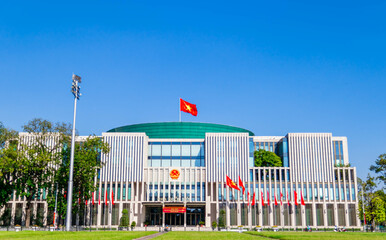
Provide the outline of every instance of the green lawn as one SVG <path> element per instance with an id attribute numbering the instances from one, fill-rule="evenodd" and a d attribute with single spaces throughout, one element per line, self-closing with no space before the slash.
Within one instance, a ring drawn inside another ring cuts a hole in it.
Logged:
<path id="1" fill-rule="evenodd" d="M 213 240 L 231 240 L 236 239 L 234 240 L 253 239 L 264 239 L 262 238 L 251 235 L 234 232 L 185 232 L 173 231 L 164 234 L 158 237 L 154 238 L 156 240 L 162 239 L 169 240 L 175 239 L 176 240 L 181 240 L 179 239 L 188 240 L 210 239 Z"/>
<path id="2" fill-rule="evenodd" d="M 225 240 L 262 239 L 291 239 L 302 240 L 306 239 L 317 240 L 332 239 L 341 240 L 370 239 L 368 240 L 386 239 L 386 233 L 377 233 L 347 232 L 343 233 L 327 232 L 313 232 L 309 233 L 305 232 L 248 232 L 244 233 L 230 232 L 179 232 L 174 232 L 166 233 L 154 239 L 162 239 L 166 240 L 171 239 L 196 240 L 206 239 L 215 240 Z M 111 239 L 133 239 L 152 234 L 157 232 L 135 232 L 117 231 L 81 232 L 52 232 L 42 231 L 34 232 L 30 231 L 14 232 L 4 232 L 0 232 L 0 239 L 21 239 L 44 240 L 83 239 L 89 240 L 94 239 L 98 240 Z"/>
<path id="3" fill-rule="evenodd" d="M 0 240 L 11 239 L 20 239 L 43 240 L 57 240 L 74 239 L 91 240 L 98 239 L 96 240 L 113 239 L 133 239 L 152 234 L 157 232 L 128 232 L 124 231 L 120 232 L 116 231 L 109 231 L 103 232 L 105 231 L 93 232 L 57 232 L 39 231 L 35 232 L 31 231 L 13 232 L 6 232 L 0 231 Z"/>
<path id="4" fill-rule="evenodd" d="M 352 232 L 248 232 L 245 234 L 249 234 L 252 236 L 261 236 L 268 237 L 274 239 L 284 239 L 289 240 L 294 239 L 298 240 L 309 239 L 319 239 L 323 240 L 324 239 L 328 240 L 332 239 L 337 240 L 350 240 L 359 239 L 364 240 L 369 239 L 374 240 L 381 239 L 386 240 L 386 233 L 374 233 Z"/>

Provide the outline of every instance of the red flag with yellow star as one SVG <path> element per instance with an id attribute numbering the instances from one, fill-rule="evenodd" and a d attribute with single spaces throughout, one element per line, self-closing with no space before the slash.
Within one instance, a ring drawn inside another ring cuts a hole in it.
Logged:
<path id="1" fill-rule="evenodd" d="M 193 116 L 197 116 L 197 109 L 195 104 L 192 104 L 183 100 L 184 99 L 180 99 L 180 111 L 181 111 L 192 114 Z"/>
<path id="2" fill-rule="evenodd" d="M 226 175 L 226 183 L 228 187 L 235 189 L 240 191 L 239 187 Z"/>

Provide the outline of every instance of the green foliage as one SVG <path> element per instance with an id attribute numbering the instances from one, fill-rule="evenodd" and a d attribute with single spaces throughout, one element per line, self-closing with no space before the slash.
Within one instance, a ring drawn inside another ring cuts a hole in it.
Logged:
<path id="1" fill-rule="evenodd" d="M 213 229 L 217 227 L 217 222 L 215 221 L 212 222 L 212 227 Z"/>
<path id="2" fill-rule="evenodd" d="M 220 210 L 219 215 L 219 221 L 218 219 L 219 225 L 218 223 L 219 227 L 225 227 L 226 222 L 225 221 L 225 214 L 226 214 L 225 210 L 221 209 L 223 210 Z"/>
<path id="3" fill-rule="evenodd" d="M 122 216 L 120 220 L 120 224 L 119 227 L 128 227 L 129 225 L 129 216 L 128 211 L 127 209 L 123 209 L 122 212 Z M 147 223 L 146 225 L 148 225 Z"/>
<path id="4" fill-rule="evenodd" d="M 257 150 L 259 151 L 254 151 L 254 161 L 255 167 L 280 167 L 282 166 L 282 162 L 280 157 L 275 154 L 275 153 L 261 149 Z"/>
<path id="5" fill-rule="evenodd" d="M 97 186 L 95 186 L 95 178 L 97 174 L 97 170 L 103 166 L 100 160 L 100 154 L 109 152 L 109 145 L 101 140 L 103 139 L 93 136 L 89 136 L 85 141 L 75 143 L 74 163 L 73 180 L 73 198 L 72 196 L 73 213 L 82 212 L 85 207 L 85 200 L 92 198 L 92 192 L 97 191 Z M 68 185 L 69 175 L 71 146 L 70 142 L 67 142 L 61 153 L 62 160 L 55 175 L 55 181 L 58 185 L 58 215 L 64 218 L 66 214 L 67 206 L 67 197 L 66 199 Z M 53 210 L 55 206 L 55 193 L 56 189 L 54 184 L 50 187 L 47 199 L 49 208 Z M 97 195 L 93 197 L 97 200 Z M 79 200 L 80 199 L 81 204 L 79 207 Z"/>
<path id="6" fill-rule="evenodd" d="M 199 221 L 199 225 L 204 225 L 206 223 L 203 221 Z"/>
<path id="7" fill-rule="evenodd" d="M 381 154 L 376 160 L 375 165 L 371 165 L 370 168 L 370 170 L 375 172 L 375 173 L 379 175 L 375 178 L 378 180 L 382 182 L 383 182 L 385 188 L 386 184 L 386 154 Z"/>
<path id="8" fill-rule="evenodd" d="M 28 133 L 32 140 L 33 141 L 22 141 L 21 138 L 18 150 L 19 156 L 17 161 L 18 163 L 18 169 L 16 179 L 16 190 L 18 195 L 26 198 L 26 226 L 30 226 L 31 204 L 34 198 L 39 196 L 42 189 L 46 189 L 51 187 L 53 178 L 55 171 L 55 167 L 61 162 L 61 149 L 64 143 L 69 140 L 70 125 L 59 123 L 54 124 L 46 120 L 38 119 L 34 119 L 26 124 L 28 125 L 23 126 L 23 130 Z M 52 141 L 54 137 L 56 141 Z"/>
<path id="9" fill-rule="evenodd" d="M 386 220 L 386 207 L 385 194 L 382 190 L 374 191 L 377 185 L 374 181 L 374 177 L 368 175 L 366 181 L 362 181 L 359 177 L 358 180 L 358 186 L 359 194 L 358 192 L 359 202 L 359 207 L 358 209 L 360 218 L 363 222 L 363 203 L 366 215 L 366 220 L 368 224 L 370 223 L 373 227 L 376 224 L 384 224 Z M 362 191 L 363 193 L 364 203 L 362 200 Z"/>
<path id="10" fill-rule="evenodd" d="M 0 210 L 10 199 L 12 194 L 15 187 L 15 183 L 16 175 L 19 164 L 18 159 L 19 155 L 17 150 L 18 138 L 18 132 L 5 128 L 3 124 L 0 121 Z"/>
<path id="11" fill-rule="evenodd" d="M 334 167 L 351 167 L 351 164 L 347 164 L 337 163 L 339 164 L 334 164 Z"/>
<path id="12" fill-rule="evenodd" d="M 133 229 L 136 225 L 136 222 L 134 220 L 131 224 L 131 226 Z"/>

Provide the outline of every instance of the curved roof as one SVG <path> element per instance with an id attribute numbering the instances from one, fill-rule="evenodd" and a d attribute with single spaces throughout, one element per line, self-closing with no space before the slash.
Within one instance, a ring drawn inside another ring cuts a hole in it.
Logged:
<path id="1" fill-rule="evenodd" d="M 236 133 L 249 133 L 249 136 L 254 136 L 254 133 L 248 130 L 241 128 L 230 126 L 225 125 L 208 123 L 188 122 L 161 122 L 157 123 L 147 123 L 130 125 L 113 128 L 107 132 L 145 132 L 149 138 L 205 138 L 205 133 Z"/>

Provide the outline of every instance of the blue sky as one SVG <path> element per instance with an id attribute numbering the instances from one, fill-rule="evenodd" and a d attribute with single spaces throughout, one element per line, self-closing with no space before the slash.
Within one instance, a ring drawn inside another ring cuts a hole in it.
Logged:
<path id="1" fill-rule="evenodd" d="M 334 136 L 348 136 L 350 162 L 356 167 L 360 177 L 366 177 L 369 167 L 381 153 L 386 153 L 386 94 L 386 3 L 382 1 L 323 1 L 316 3 L 305 1 L 195 1 L 189 4 L 178 1 L 81 1 L 67 1 L 60 3 L 49 1 L 3 1 L 0 6 L 0 80 L 2 88 L 0 99 L 0 120 L 7 126 L 20 131 L 21 126 L 33 118 L 39 117 L 54 121 L 72 122 L 73 98 L 70 92 L 72 72 L 82 76 L 82 97 L 78 105 L 77 129 L 81 135 L 98 134 L 118 126 L 145 122 L 178 121 L 178 101 L 179 97 L 198 105 L 198 117 L 193 117 L 183 113 L 181 120 L 227 124 L 249 129 L 257 135 L 280 136 L 292 132 L 332 132 Z"/>

